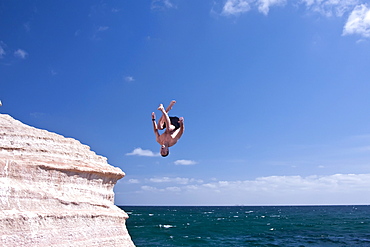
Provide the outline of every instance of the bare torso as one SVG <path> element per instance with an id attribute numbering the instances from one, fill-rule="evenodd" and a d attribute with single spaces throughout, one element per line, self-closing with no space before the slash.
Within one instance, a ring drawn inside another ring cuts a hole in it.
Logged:
<path id="1" fill-rule="evenodd" d="M 166 143 L 166 146 L 170 147 L 176 144 L 179 139 L 178 136 L 178 132 L 179 134 L 180 129 L 175 130 L 177 131 L 166 131 L 160 135 L 158 137 L 157 135 L 156 141 L 161 145 L 165 145 Z"/>

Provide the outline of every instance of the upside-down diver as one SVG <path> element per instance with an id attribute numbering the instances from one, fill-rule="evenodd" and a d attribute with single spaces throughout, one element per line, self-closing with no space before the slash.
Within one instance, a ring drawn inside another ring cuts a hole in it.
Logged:
<path id="1" fill-rule="evenodd" d="M 179 117 L 168 117 L 168 113 L 176 102 L 174 99 L 170 104 L 165 110 L 162 103 L 159 105 L 158 110 L 162 112 L 162 115 L 158 122 L 158 126 L 156 122 L 156 117 L 154 111 L 152 114 L 152 120 L 153 124 L 154 132 L 156 136 L 156 140 L 161 146 L 160 150 L 160 154 L 164 157 L 168 156 L 169 152 L 169 147 L 175 145 L 182 135 L 184 131 L 184 117 L 177 118 Z M 158 130 L 162 130 L 165 129 L 165 131 L 160 135 Z"/>

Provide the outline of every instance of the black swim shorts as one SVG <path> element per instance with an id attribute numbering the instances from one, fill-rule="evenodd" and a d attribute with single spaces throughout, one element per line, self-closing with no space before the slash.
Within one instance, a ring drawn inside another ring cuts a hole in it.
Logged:
<path id="1" fill-rule="evenodd" d="M 169 117 L 171 122 L 172 123 L 170 124 L 175 126 L 175 129 L 173 130 L 176 130 L 180 128 L 179 118 L 177 117 Z M 164 121 L 163 128 L 166 128 L 166 124 Z"/>

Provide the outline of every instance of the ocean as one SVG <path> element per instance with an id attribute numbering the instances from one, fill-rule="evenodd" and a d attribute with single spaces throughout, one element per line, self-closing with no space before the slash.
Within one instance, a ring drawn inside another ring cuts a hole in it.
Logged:
<path id="1" fill-rule="evenodd" d="M 370 206 L 119 206 L 131 216 L 126 222 L 128 230 L 136 247 L 172 246 L 254 246 L 343 246 L 370 246 Z"/>

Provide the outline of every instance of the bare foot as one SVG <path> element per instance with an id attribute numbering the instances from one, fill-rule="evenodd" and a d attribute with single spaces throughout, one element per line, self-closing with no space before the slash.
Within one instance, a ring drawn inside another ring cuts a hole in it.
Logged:
<path id="1" fill-rule="evenodd" d="M 163 111 L 164 111 L 164 109 L 163 104 L 160 104 L 158 108 L 158 110 Z"/>
<path id="2" fill-rule="evenodd" d="M 176 102 L 177 101 L 173 100 L 169 103 L 171 104 L 167 107 L 166 112 L 169 112 L 171 110 L 173 106 Z"/>
<path id="3" fill-rule="evenodd" d="M 155 119 L 156 117 L 154 112 L 152 112 L 152 119 Z"/>

